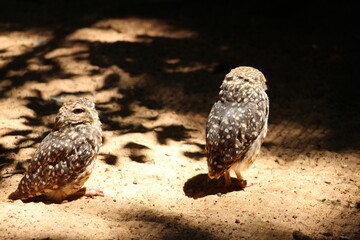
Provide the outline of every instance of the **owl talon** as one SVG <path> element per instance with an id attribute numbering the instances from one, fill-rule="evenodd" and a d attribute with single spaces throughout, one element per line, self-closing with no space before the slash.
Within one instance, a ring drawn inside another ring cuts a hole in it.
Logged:
<path id="1" fill-rule="evenodd" d="M 245 180 L 240 180 L 239 179 L 238 184 L 241 189 L 245 189 L 245 188 L 247 185 L 247 181 Z"/>
<path id="2" fill-rule="evenodd" d="M 97 196 L 105 197 L 103 196 L 105 196 L 103 191 L 100 189 L 92 187 L 85 187 L 85 191 L 84 195 L 88 197 L 90 197 L 94 199 Z"/>
<path id="3" fill-rule="evenodd" d="M 224 174 L 225 183 L 225 187 L 228 189 L 231 189 L 232 187 L 232 183 L 229 170 L 226 170 Z"/>

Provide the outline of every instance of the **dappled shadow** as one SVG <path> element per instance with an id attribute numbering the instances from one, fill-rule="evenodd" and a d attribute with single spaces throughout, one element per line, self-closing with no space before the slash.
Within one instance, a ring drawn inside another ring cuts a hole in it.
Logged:
<path id="1" fill-rule="evenodd" d="M 190 141 L 194 128 L 202 128 L 198 123 L 186 125 L 178 121 L 161 124 L 156 123 L 164 114 L 171 112 L 191 121 L 194 115 L 206 118 L 217 96 L 222 79 L 231 68 L 241 65 L 250 65 L 262 70 L 268 80 L 270 103 L 269 133 L 264 146 L 268 153 L 281 156 L 284 152 L 292 153 L 290 161 L 298 159 L 301 154 L 324 151 L 339 152 L 360 150 L 358 129 L 360 102 L 357 87 L 357 68 L 359 28 L 352 26 L 356 23 L 357 9 L 350 3 L 333 5 L 320 2 L 310 5 L 298 3 L 295 7 L 283 2 L 252 2 L 219 1 L 204 3 L 185 1 L 82 1 L 30 1 L 17 0 L 3 2 L 0 9 L 0 37 L 18 34 L 13 39 L 19 52 L 0 44 L 0 99 L 2 103 L 11 98 L 29 110 L 26 115 L 22 115 L 17 129 L 5 122 L 0 134 L 4 142 L 0 142 L 0 170 L 14 162 L 21 148 L 35 147 L 52 127 L 55 114 L 63 98 L 74 96 L 90 96 L 95 99 L 104 130 L 112 132 L 108 136 L 119 136 L 123 134 L 153 132 L 160 146 L 169 145 L 173 141 Z M 174 215 L 152 211 L 143 213 L 146 209 L 132 214 L 130 219 L 163 225 L 163 232 L 154 234 L 160 239 L 216 239 L 215 234 L 199 229 L 193 225 L 176 220 Z M 186 195 L 191 198 L 199 198 L 220 193 L 225 194 L 222 180 L 208 183 L 206 174 L 201 174 L 187 180 L 183 188 Z M 152 35 L 152 26 L 138 34 L 137 28 L 152 19 L 156 19 L 156 25 L 165 26 L 159 35 Z M 199 160 L 206 158 L 202 146 L 195 150 L 183 151 L 184 155 L 190 159 Z M 104 20 L 111 21 L 123 20 L 128 28 L 95 25 Z M 130 159 L 142 163 L 147 161 L 143 152 L 150 149 L 140 148 L 140 155 L 130 154 Z M 179 30 L 195 33 L 185 37 L 169 36 L 163 33 Z M 270 233 L 261 228 L 269 224 L 262 222 L 256 227 L 257 237 L 265 237 Z M 118 164 L 118 159 L 110 154 L 103 154 L 104 160 L 109 165 Z M 61 62 L 62 58 L 71 58 L 74 62 L 83 64 L 68 70 L 67 62 Z M 79 39 L 74 35 L 85 29 L 96 29 Z M 102 39 L 96 37 L 99 29 L 108 36 Z M 131 19 L 140 20 L 142 24 L 131 26 Z M 83 48 L 75 52 L 68 51 L 79 45 Z M 7 121 L 18 118 L 3 114 Z M 125 151 L 138 150 L 131 144 Z M 48 89 L 53 82 L 60 88 Z M 70 87 L 65 88 L 61 85 L 65 80 Z M 132 40 L 127 38 L 128 33 L 133 35 Z M 60 49 L 67 53 L 57 55 Z M 256 236 L 243 235 L 248 239 Z M 21 162 L 16 167 L 23 167 Z"/>
<path id="2" fill-rule="evenodd" d="M 212 220 L 206 221 L 201 217 L 198 219 L 188 218 L 179 213 L 158 210 L 142 206 L 140 207 L 134 204 L 133 208 L 130 211 L 126 209 L 116 210 L 116 209 L 108 216 L 116 219 L 116 221 L 128 227 L 131 236 L 135 239 L 146 239 L 150 237 L 154 239 L 170 240 L 185 239 L 192 239 L 197 240 L 208 239 L 212 240 L 219 239 L 248 239 L 248 231 L 242 231 L 249 228 L 242 223 L 236 224 L 225 221 L 225 222 L 220 221 L 216 224 L 223 230 L 219 231 L 214 231 L 214 223 Z M 256 232 L 250 233 L 257 239 L 276 239 L 275 235 L 280 239 L 284 239 L 285 236 L 290 235 L 287 231 L 280 229 L 276 230 L 272 230 L 262 227 L 264 224 L 268 225 L 268 223 L 253 219 L 252 226 L 258 226 Z M 117 211 L 117 215 L 113 213 Z"/>
<path id="3" fill-rule="evenodd" d="M 292 233 L 283 228 L 271 229 L 264 226 L 270 223 L 259 219 L 252 218 L 248 224 L 248 216 L 238 217 L 237 222 L 231 222 L 218 220 L 215 224 L 216 219 L 212 219 L 211 213 L 204 213 L 198 218 L 190 217 L 178 212 L 171 212 L 144 206 L 139 206 L 133 202 L 131 210 L 123 207 L 120 209 L 115 208 L 108 216 L 115 219 L 118 223 L 122 224 L 130 230 L 130 235 L 135 239 L 146 239 L 150 237 L 154 239 L 170 240 L 185 239 L 194 239 L 198 240 L 209 239 L 213 240 L 218 239 L 249 239 L 250 236 L 256 239 L 284 239 Z M 215 230 L 214 225 L 217 225 L 221 230 Z M 224 215 L 222 219 L 227 219 Z"/>
<path id="4" fill-rule="evenodd" d="M 185 151 L 183 152 L 184 156 L 188 157 L 189 158 L 197 161 L 205 158 L 206 157 L 205 150 L 205 144 L 202 144 L 194 142 L 188 141 L 190 142 L 185 142 L 185 144 L 190 145 L 196 146 L 196 147 L 201 150 L 197 151 L 193 152 L 194 151 Z"/>
<path id="5" fill-rule="evenodd" d="M 57 101 L 46 101 L 42 96 L 42 92 L 38 90 L 33 90 L 35 96 L 31 97 L 27 97 L 23 98 L 28 101 L 27 102 L 26 106 L 30 109 L 34 110 L 39 120 L 41 120 L 41 117 L 49 115 L 55 114 L 58 112 L 59 106 L 56 102 Z M 36 124 L 34 120 L 32 121 L 34 122 L 29 123 L 30 126 L 34 126 Z M 40 124 L 44 124 L 42 123 L 40 122 Z"/>
<path id="6" fill-rule="evenodd" d="M 102 160 L 106 163 L 110 165 L 116 165 L 118 161 L 118 156 L 111 154 L 101 154 L 103 153 L 99 154 L 102 158 Z"/>
<path id="7" fill-rule="evenodd" d="M 161 144 L 167 144 L 168 139 L 171 139 L 175 141 L 179 141 L 184 140 L 190 138 L 190 135 L 187 133 L 190 131 L 197 131 L 194 129 L 190 129 L 186 128 L 182 125 L 171 125 L 169 126 L 159 126 L 155 128 L 155 130 L 158 142 Z"/>
<path id="8" fill-rule="evenodd" d="M 12 136 L 23 135 L 27 135 L 31 133 L 33 131 L 29 130 L 16 130 L 9 132 L 3 135 L 4 136 Z"/>
<path id="9" fill-rule="evenodd" d="M 19 149 L 13 150 L 6 148 L 1 144 L 0 145 L 0 170 L 7 166 L 8 165 L 12 164 L 15 160 L 15 158 L 10 156 L 11 153 L 15 153 L 19 151 L 17 150 Z"/>
<path id="10" fill-rule="evenodd" d="M 1 170 L 14 163 L 16 158 L 15 155 L 19 153 L 19 152 L 22 148 L 26 148 L 34 146 L 37 142 L 38 139 L 36 138 L 25 137 L 24 139 L 18 139 L 16 147 L 12 148 L 5 148 L 1 143 L 0 146 L 0 170 Z M 20 170 L 25 169 L 24 167 L 25 163 L 31 159 L 29 158 L 21 162 L 17 162 L 15 167 L 14 165 L 14 170 Z"/>
<path id="11" fill-rule="evenodd" d="M 205 197 L 211 195 L 216 195 L 220 196 L 227 193 L 235 191 L 241 191 L 245 190 L 241 188 L 237 183 L 237 179 L 231 177 L 232 181 L 232 185 L 230 187 L 226 188 L 224 184 L 224 180 L 225 179 L 221 178 L 218 180 L 209 180 L 208 175 L 206 174 L 199 174 L 189 179 L 188 179 L 184 185 L 183 190 L 186 196 L 196 199 Z"/>
<path id="12" fill-rule="evenodd" d="M 241 9 L 232 1 L 203 4 L 187 2 L 146 2 L 138 3 L 106 1 L 106 5 L 99 1 L 58 2 L 54 4 L 45 2 L 6 1 L 0 11 L 0 33 L 25 32 L 18 38 L 19 42 L 25 38 L 31 42 L 18 55 L 8 55 L 11 49 L 0 47 L 4 62 L 0 69 L 0 78 L 9 82 L 1 87 L 0 99 L 5 99 L 14 95 L 17 89 L 22 88 L 31 82 L 48 84 L 57 79 L 71 79 L 76 86 L 76 77 L 87 76 L 89 81 L 97 81 L 98 87 L 95 91 L 75 90 L 59 91 L 50 102 L 39 89 L 33 89 L 31 96 L 17 96 L 25 102 L 26 107 L 34 111 L 36 116 L 22 116 L 27 126 L 52 128 L 52 123 L 49 119 L 59 108 L 59 100 L 67 96 L 94 96 L 113 90 L 117 95 L 97 104 L 104 129 L 118 134 L 155 132 L 160 145 L 168 144 L 168 140 L 182 141 L 189 138 L 189 130 L 182 125 L 147 127 L 142 123 L 144 116 L 136 115 L 141 111 L 159 110 L 201 114 L 205 118 L 216 98 L 223 77 L 231 68 L 241 65 L 252 65 L 262 70 L 269 81 L 270 111 L 268 146 L 273 152 L 281 152 L 283 148 L 294 152 L 294 156 L 312 150 L 344 151 L 349 149 L 360 150 L 358 125 L 360 114 L 353 109 L 360 109 L 357 91 L 353 86 L 356 74 L 352 67 L 356 56 L 357 41 L 352 36 L 357 33 L 348 23 L 355 17 L 351 5 L 342 5 L 343 12 L 338 10 L 338 6 L 315 4 L 312 9 L 301 5 L 289 11 L 282 11 L 283 5 L 263 3 L 256 6 L 257 11 L 253 11 L 254 6 L 250 3 L 242 4 Z M 156 18 L 156 25 L 166 24 L 158 35 L 145 31 L 135 33 L 116 25 L 116 20 L 126 20 L 131 18 L 146 22 Z M 122 38 L 111 41 L 69 38 L 78 31 L 86 28 L 126 35 L 128 31 L 132 39 Z M 71 57 L 78 62 L 86 61 L 91 68 L 81 73 L 67 71 L 60 61 L 61 57 Z M 70 48 L 79 44 L 85 48 L 81 50 L 52 57 L 48 56 L 56 50 Z M 2 157 L 6 163 L 12 162 L 10 155 L 16 153 L 16 149 L 7 149 L 3 146 Z M 200 152 L 184 152 L 184 156 L 198 160 L 205 156 Z M 30 137 L 28 131 L 17 136 L 25 136 L 24 142 L 39 141 Z M 108 26 L 96 26 L 101 20 L 110 19 Z M 145 116 L 148 121 L 156 121 L 159 116 Z M 102 82 L 91 77 L 106 74 Z M 302 134 L 293 134 L 291 127 L 297 127 Z M 143 158 L 134 156 L 134 161 L 143 162 Z M 282 126 L 287 126 L 289 132 L 281 132 Z M 176 30 L 188 33 L 175 35 Z M 99 12 L 98 4 L 105 5 Z M 207 18 L 207 25 L 202 20 Z M 347 34 L 349 29 L 353 34 Z"/>
<path id="13" fill-rule="evenodd" d="M 150 161 L 151 161 L 146 155 L 144 151 L 145 150 L 150 150 L 150 148 L 144 145 L 132 142 L 130 142 L 125 145 L 124 146 L 125 149 L 129 149 L 130 151 L 129 158 L 133 161 L 140 163 L 146 163 Z"/>
<path id="14" fill-rule="evenodd" d="M 184 157 L 185 156 L 192 159 L 197 160 L 204 159 L 202 158 L 206 157 L 206 154 L 203 152 L 193 152 L 185 151 L 184 153 Z"/>
<path id="15" fill-rule="evenodd" d="M 156 234 L 158 239 L 166 240 L 187 239 L 207 239 L 214 240 L 219 238 L 209 232 L 204 231 L 200 229 L 194 227 L 187 223 L 184 223 L 182 217 L 180 216 L 169 214 L 160 214 L 162 213 L 150 209 L 146 210 L 144 208 L 144 211 L 140 213 L 133 213 L 133 219 L 138 221 L 142 221 L 146 223 L 156 223 L 162 225 L 162 228 L 160 232 L 156 233 L 156 229 L 152 234 Z M 150 234 L 146 232 L 147 236 Z"/>

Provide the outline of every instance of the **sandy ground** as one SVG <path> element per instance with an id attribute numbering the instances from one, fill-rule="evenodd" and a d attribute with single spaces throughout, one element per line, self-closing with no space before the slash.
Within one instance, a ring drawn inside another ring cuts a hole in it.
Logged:
<path id="1" fill-rule="evenodd" d="M 235 6 L 230 2 L 205 5 L 174 1 L 142 1 L 136 4 L 123 5 L 112 1 L 103 1 L 67 3 L 38 1 L 14 1 L 4 4 L 0 13 L 0 239 L 297 239 L 360 239 L 360 198 L 359 95 L 353 83 L 357 81 L 353 64 L 359 37 L 359 32 L 348 33 L 352 19 L 352 6 L 321 6 L 321 16 L 317 10 L 300 6 L 290 12 L 283 11 L 282 5 L 260 7 L 249 5 Z M 94 172 L 86 185 L 99 187 L 104 190 L 106 196 L 93 199 L 82 197 L 63 204 L 49 204 L 38 202 L 9 201 L 7 197 L 17 186 L 23 174 L 7 174 L 12 171 L 25 169 L 39 143 L 52 127 L 56 113 L 63 100 L 81 96 L 87 97 L 96 102 L 103 125 L 104 141 Z M 230 69 L 240 65 L 250 65 L 262 70 L 269 81 L 270 111 L 269 132 L 259 158 L 244 175 L 248 182 L 256 184 L 243 190 L 225 190 L 221 182 L 207 182 L 207 170 L 204 152 L 204 134 L 207 115 L 216 98 L 223 77 Z"/>

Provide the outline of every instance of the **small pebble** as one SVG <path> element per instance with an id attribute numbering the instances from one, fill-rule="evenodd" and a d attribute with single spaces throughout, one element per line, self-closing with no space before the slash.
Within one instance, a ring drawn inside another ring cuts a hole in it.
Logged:
<path id="1" fill-rule="evenodd" d="M 217 193 L 217 196 L 220 197 L 223 195 L 221 193 Z"/>
<path id="2" fill-rule="evenodd" d="M 347 168 L 349 166 L 345 164 L 340 166 L 343 168 Z"/>
<path id="3" fill-rule="evenodd" d="M 235 223 L 239 224 L 240 222 L 240 220 L 239 219 L 235 219 Z"/>

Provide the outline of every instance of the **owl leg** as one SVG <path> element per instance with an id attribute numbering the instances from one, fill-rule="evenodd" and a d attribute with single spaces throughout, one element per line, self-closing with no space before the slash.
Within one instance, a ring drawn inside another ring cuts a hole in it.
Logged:
<path id="1" fill-rule="evenodd" d="M 247 186 L 247 181 L 243 179 L 242 175 L 241 175 L 240 171 L 235 171 L 235 173 L 237 177 L 239 186 L 243 189 Z"/>
<path id="2" fill-rule="evenodd" d="M 230 188 L 232 184 L 230 174 L 230 170 L 225 170 L 224 176 L 225 180 L 225 186 L 226 188 Z"/>
<path id="3" fill-rule="evenodd" d="M 105 196 L 103 191 L 100 189 L 93 187 L 83 187 L 83 188 L 79 190 L 76 194 L 77 195 L 81 195 L 93 198 L 95 198 L 95 196 L 99 196 L 103 197 Z"/>

